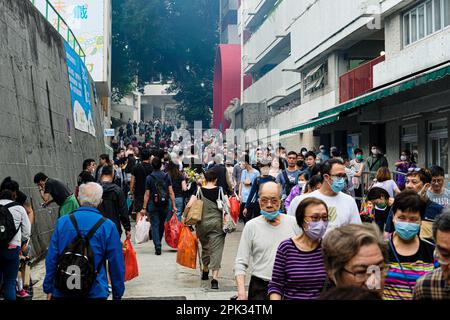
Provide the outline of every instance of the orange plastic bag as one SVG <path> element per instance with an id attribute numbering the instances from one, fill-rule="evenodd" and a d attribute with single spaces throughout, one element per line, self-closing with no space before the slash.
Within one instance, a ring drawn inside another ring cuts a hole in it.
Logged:
<path id="1" fill-rule="evenodd" d="M 187 268 L 196 269 L 197 253 L 198 247 L 198 243 L 197 238 L 190 230 L 188 226 L 183 226 L 180 236 L 178 244 L 177 259 L 177 263 Z"/>
<path id="2" fill-rule="evenodd" d="M 130 240 L 125 240 L 123 244 L 123 251 L 125 266 L 125 281 L 128 281 L 138 276 L 139 275 L 138 268 L 136 253 L 132 245 Z"/>

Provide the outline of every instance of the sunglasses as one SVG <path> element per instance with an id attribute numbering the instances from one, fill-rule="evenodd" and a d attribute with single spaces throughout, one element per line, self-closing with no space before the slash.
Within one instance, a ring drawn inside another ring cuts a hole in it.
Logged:
<path id="1" fill-rule="evenodd" d="M 410 168 L 409 167 L 408 172 L 418 172 L 422 171 L 422 168 Z"/>

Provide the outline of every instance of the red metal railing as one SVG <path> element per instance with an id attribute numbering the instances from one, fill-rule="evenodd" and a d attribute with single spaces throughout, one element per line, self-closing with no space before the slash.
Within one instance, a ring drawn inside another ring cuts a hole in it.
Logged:
<path id="1" fill-rule="evenodd" d="M 382 55 L 358 67 L 353 69 L 341 76 L 339 81 L 340 85 L 339 89 L 340 91 L 340 103 L 342 103 L 352 99 L 368 92 L 373 88 L 373 66 L 385 60 L 385 56 Z"/>

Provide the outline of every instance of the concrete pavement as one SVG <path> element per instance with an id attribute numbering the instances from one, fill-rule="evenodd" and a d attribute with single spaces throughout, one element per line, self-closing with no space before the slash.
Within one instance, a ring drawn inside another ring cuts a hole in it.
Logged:
<path id="1" fill-rule="evenodd" d="M 176 250 L 172 249 L 163 241 L 162 255 L 156 256 L 154 252 L 153 241 L 142 244 L 134 244 L 134 227 L 132 228 L 133 232 L 133 238 L 132 243 L 137 253 L 138 264 L 139 268 L 139 277 L 127 282 L 124 299 L 176 299 L 199 300 L 228 300 L 237 293 L 233 270 L 237 250 L 243 227 L 240 223 L 237 231 L 231 234 L 227 235 L 222 263 L 222 269 L 219 275 L 219 290 L 214 290 L 210 289 L 211 272 L 209 281 L 202 281 L 200 267 L 197 260 L 197 270 L 182 267 L 176 263 Z M 34 287 L 34 300 L 41 300 L 46 298 L 42 290 L 42 281 L 45 276 L 45 262 L 43 261 L 33 268 L 32 273 L 33 279 L 41 280 Z"/>

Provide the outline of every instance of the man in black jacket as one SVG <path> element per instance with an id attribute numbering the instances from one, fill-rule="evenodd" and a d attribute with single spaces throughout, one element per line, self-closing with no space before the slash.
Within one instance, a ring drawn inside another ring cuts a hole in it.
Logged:
<path id="1" fill-rule="evenodd" d="M 151 163 L 151 155 L 149 149 L 143 149 L 141 153 L 141 158 L 142 162 L 134 166 L 131 172 L 130 190 L 133 197 L 133 211 L 134 219 L 136 214 L 140 212 L 143 208 L 144 197 L 145 193 L 147 175 L 148 176 L 151 174 L 153 170 Z"/>
<path id="2" fill-rule="evenodd" d="M 125 196 L 121 188 L 114 183 L 113 184 L 114 172 L 112 165 L 107 165 L 103 167 L 101 178 L 101 183 L 103 190 L 102 202 L 97 209 L 107 218 L 114 222 L 120 235 L 122 234 L 122 231 L 121 224 L 125 230 L 127 239 L 131 239 L 131 226 Z"/>

